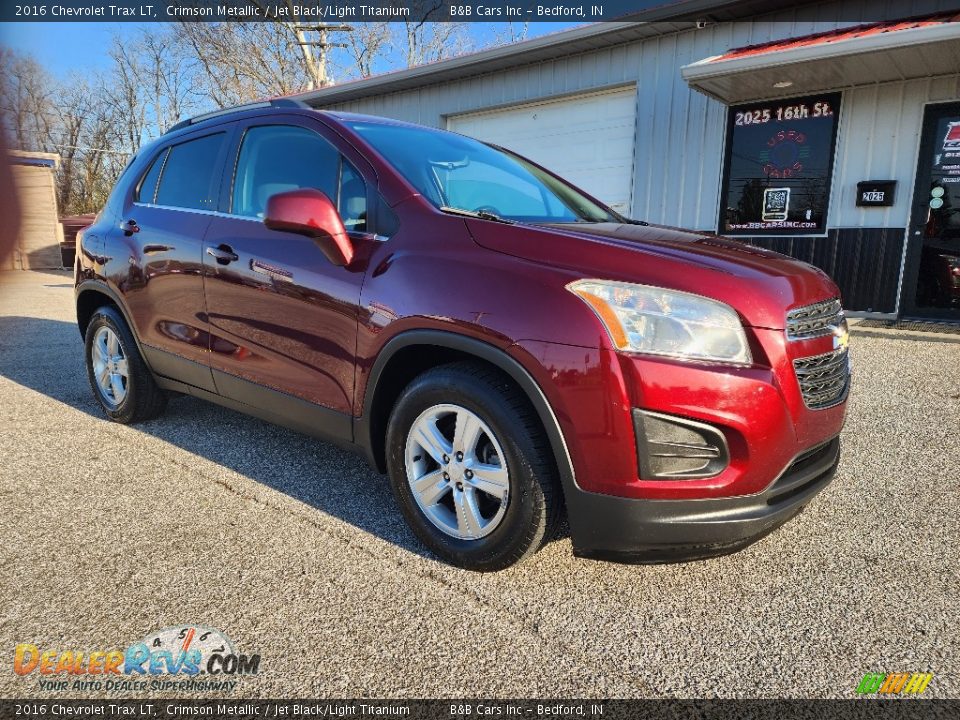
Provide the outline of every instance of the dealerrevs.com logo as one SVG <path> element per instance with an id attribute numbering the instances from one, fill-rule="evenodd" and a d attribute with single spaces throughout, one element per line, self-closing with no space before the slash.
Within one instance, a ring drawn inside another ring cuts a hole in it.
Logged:
<path id="1" fill-rule="evenodd" d="M 866 673 L 856 689 L 857 694 L 883 694 L 887 695 L 906 694 L 920 694 L 924 692 L 933 678 L 933 673 L 914 673 L 905 672 L 901 673 Z"/>
<path id="2" fill-rule="evenodd" d="M 39 689 L 51 691 L 100 691 L 161 690 L 188 691 L 192 690 L 231 691 L 237 686 L 237 676 L 254 675 L 259 672 L 260 654 L 239 654 L 230 639 L 218 629 L 193 625 L 166 628 L 150 634 L 122 650 L 81 650 L 39 647 L 29 643 L 19 643 L 14 650 L 14 672 L 21 676 L 37 675 Z"/>

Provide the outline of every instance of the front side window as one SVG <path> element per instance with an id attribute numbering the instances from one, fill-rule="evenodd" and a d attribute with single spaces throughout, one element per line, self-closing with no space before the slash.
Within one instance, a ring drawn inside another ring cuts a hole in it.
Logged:
<path id="1" fill-rule="evenodd" d="M 823 95 L 731 107 L 728 121 L 727 158 L 721 202 L 720 233 L 730 235 L 825 234 L 840 100 L 839 93 Z"/>
<path id="2" fill-rule="evenodd" d="M 520 157 L 470 138 L 452 133 L 416 127 L 357 121 L 348 124 L 402 174 L 413 187 L 437 207 L 491 213 L 505 219 L 521 222 L 565 223 L 623 221 L 618 216 L 585 196 L 570 185 L 552 176 Z"/>
<path id="3" fill-rule="evenodd" d="M 238 159 L 232 199 L 232 213 L 240 216 L 263 218 L 268 198 L 275 194 L 302 188 L 312 188 L 322 191 L 335 202 L 347 230 L 364 231 L 366 227 L 367 204 L 366 185 L 359 174 L 330 143 L 316 133 L 300 126 L 255 126 L 245 132 Z"/>
<path id="4" fill-rule="evenodd" d="M 217 172 L 219 156 L 226 139 L 226 133 L 218 133 L 175 145 L 170 148 L 166 157 L 156 192 L 155 201 L 157 205 L 192 209 L 215 210 L 216 206 L 220 176 Z"/>

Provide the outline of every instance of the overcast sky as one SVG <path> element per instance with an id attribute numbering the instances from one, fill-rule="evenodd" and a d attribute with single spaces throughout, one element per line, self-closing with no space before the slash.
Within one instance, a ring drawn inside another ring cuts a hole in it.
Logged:
<path id="1" fill-rule="evenodd" d="M 103 69 L 109 66 L 110 60 L 106 51 L 113 35 L 131 31 L 140 24 L 132 23 L 116 23 L 56 22 L 26 23 L 0 23 L 0 42 L 19 51 L 31 54 L 50 71 L 61 78 L 75 70 L 81 72 L 90 69 Z M 573 27 L 578 23 L 542 22 L 529 24 L 528 38 L 559 31 Z M 494 23 L 475 23 L 470 25 L 470 32 L 478 46 L 488 43 L 496 30 Z"/>

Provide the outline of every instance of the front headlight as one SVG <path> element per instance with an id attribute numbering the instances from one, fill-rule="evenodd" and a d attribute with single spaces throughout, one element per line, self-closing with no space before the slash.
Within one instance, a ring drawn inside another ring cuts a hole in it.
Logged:
<path id="1" fill-rule="evenodd" d="M 726 304 L 696 295 L 655 287 L 623 282 L 596 280 L 581 280 L 568 284 L 567 289 L 581 297 L 596 313 L 606 328 L 615 346 L 621 350 L 695 360 L 750 364 L 752 358 L 744 331 L 737 313 Z"/>

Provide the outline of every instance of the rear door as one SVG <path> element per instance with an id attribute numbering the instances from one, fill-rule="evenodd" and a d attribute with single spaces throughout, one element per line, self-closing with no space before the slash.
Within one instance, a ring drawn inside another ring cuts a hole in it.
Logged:
<path id="1" fill-rule="evenodd" d="M 334 267 L 309 237 L 267 229 L 262 221 L 268 197 L 277 193 L 307 186 L 321 190 L 337 203 L 347 230 L 356 233 L 365 231 L 369 188 L 375 179 L 365 178 L 331 141 L 337 139 L 313 120 L 272 116 L 248 121 L 239 126 L 231 160 L 235 172 L 224 184 L 221 211 L 208 228 L 204 243 L 205 291 L 212 336 L 211 361 L 218 392 L 228 397 L 264 409 L 291 407 L 277 392 L 330 409 L 326 434 L 348 438 L 351 434 L 358 310 L 363 274 L 362 267 Z"/>
<path id="2" fill-rule="evenodd" d="M 229 143 L 228 132 L 221 128 L 185 138 L 160 149 L 138 184 L 113 233 L 110 267 L 111 278 L 125 299 L 151 367 L 157 373 L 210 391 L 214 388 L 208 364 L 209 326 L 205 317 L 203 280 L 202 241 L 218 203 L 223 165 Z"/>

